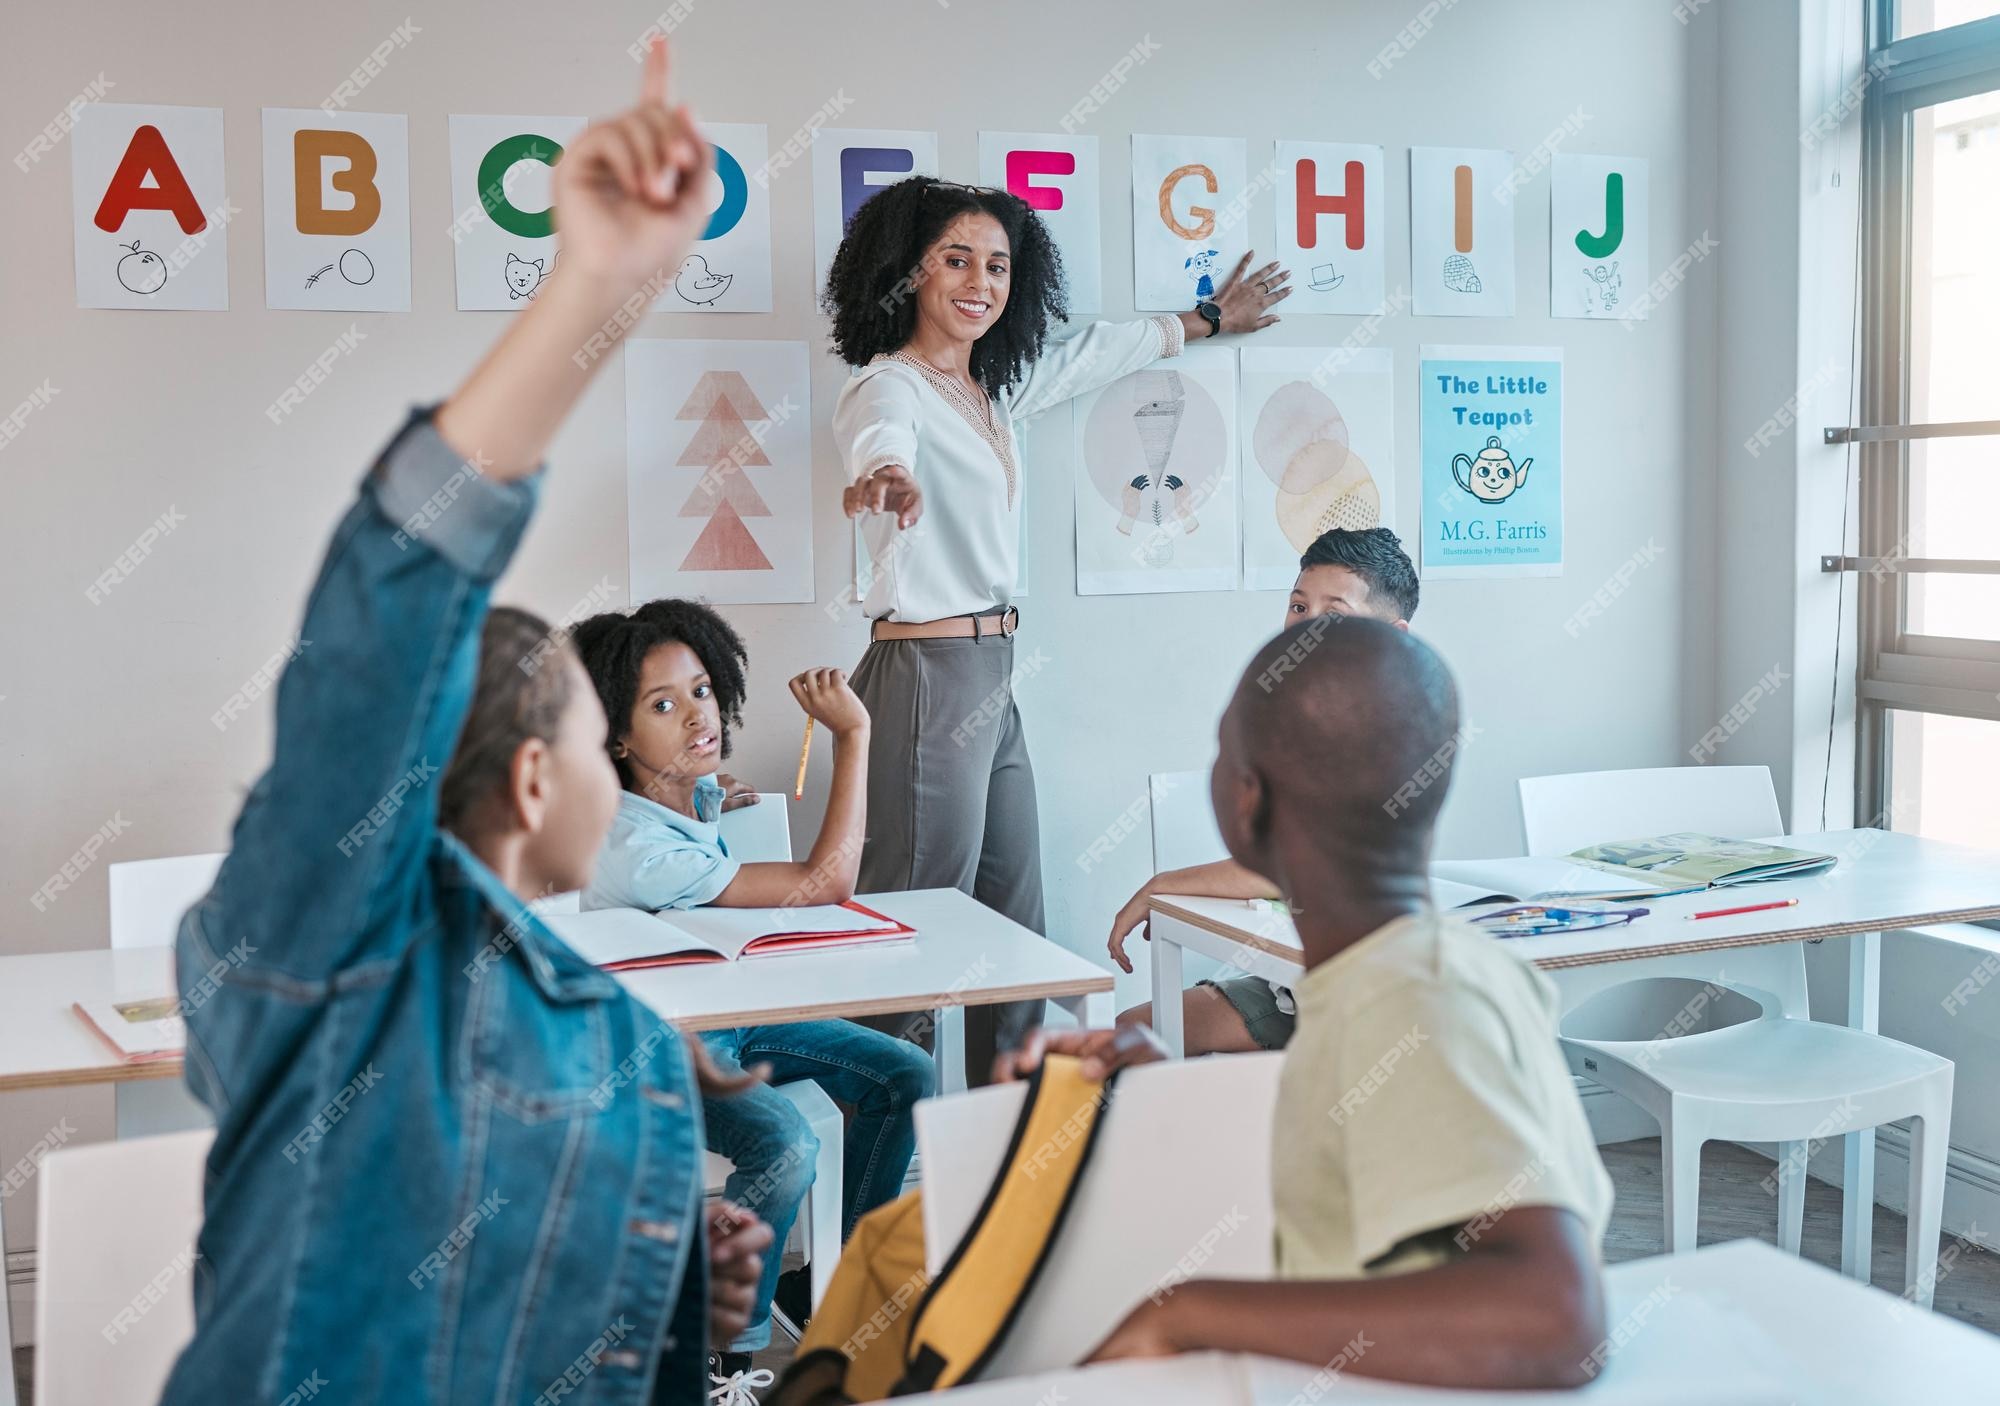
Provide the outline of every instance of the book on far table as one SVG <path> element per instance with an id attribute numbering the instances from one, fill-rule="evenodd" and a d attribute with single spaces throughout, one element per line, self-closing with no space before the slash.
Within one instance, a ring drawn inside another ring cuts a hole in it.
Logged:
<path id="1" fill-rule="evenodd" d="M 128 1064 L 178 1058 L 184 1053 L 186 1040 L 184 1023 L 179 1013 L 179 1000 L 169 996 L 122 1001 L 92 1001 L 72 1003 L 74 1011 Z"/>
<path id="2" fill-rule="evenodd" d="M 1617 901 L 1636 900 L 1813 874 L 1835 866 L 1831 855 L 1692 832 L 1679 832 L 1656 837 L 1588 846 L 1569 855 L 1440 861 L 1431 866 L 1435 899 L 1447 907 L 1487 902 L 1520 902 L 1554 898 Z M 1622 885 L 1609 886 L 1606 876 Z"/>
<path id="3" fill-rule="evenodd" d="M 621 908 L 545 916 L 544 921 L 580 955 L 599 967 L 614 971 L 683 964 L 734 961 L 808 951 L 823 951 L 912 940 L 915 929 L 851 901 L 842 904 L 770 908 L 711 907 L 655 913 L 640 909 Z"/>

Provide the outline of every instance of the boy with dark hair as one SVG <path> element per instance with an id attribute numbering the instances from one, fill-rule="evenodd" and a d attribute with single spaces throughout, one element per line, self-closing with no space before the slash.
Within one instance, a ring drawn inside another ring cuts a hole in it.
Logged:
<path id="1" fill-rule="evenodd" d="M 1245 673 L 1223 718 L 1210 795 L 1231 858 L 1274 884 L 1294 912 L 1308 970 L 1296 984 L 1298 1026 L 1285 1055 L 1271 1132 L 1277 1281 L 1190 1281 L 1137 1307 L 1093 1354 L 1093 1360 L 1207 1350 L 1255 1353 L 1321 1364 L 1344 1358 L 1355 1373 L 1450 1387 L 1530 1389 L 1582 1385 L 1605 1333 L 1599 1248 L 1613 1194 L 1557 1043 L 1554 986 L 1502 944 L 1430 904 L 1427 862 L 1460 722 L 1454 685 L 1431 649 L 1380 621 L 1356 619 L 1292 628 L 1264 647 Z M 1081 1054 L 1085 1078 L 1163 1054 L 1144 1029 L 1038 1034 L 1000 1062 L 996 1079 L 1023 1077 L 1047 1051 Z M 1340 756 L 1342 766 L 1299 767 L 1298 756 Z M 1287 654 L 1296 664 L 1281 678 L 1270 667 Z M 1411 778 L 1438 776 L 1413 792 Z"/>
<path id="2" fill-rule="evenodd" d="M 1381 527 L 1363 530 L 1332 529 L 1314 540 L 1300 559 L 1300 570 L 1287 603 L 1286 625 L 1326 616 L 1370 616 L 1405 630 L 1417 609 L 1419 590 L 1415 569 L 1394 533 Z M 1226 976 L 1221 980 L 1205 980 L 1182 993 L 1184 1045 L 1186 1055 L 1282 1048 L 1291 1035 L 1296 1008 L 1289 989 L 1255 976 Z M 1123 947 L 1135 927 L 1150 940 L 1146 927 L 1151 897 L 1162 894 L 1274 900 L 1279 896 L 1269 881 L 1228 859 L 1156 874 L 1119 910 L 1107 946 L 1112 957 L 1127 973 L 1133 969 Z M 1153 1023 L 1153 1008 L 1149 1002 L 1119 1014 L 1119 1024 Z"/>

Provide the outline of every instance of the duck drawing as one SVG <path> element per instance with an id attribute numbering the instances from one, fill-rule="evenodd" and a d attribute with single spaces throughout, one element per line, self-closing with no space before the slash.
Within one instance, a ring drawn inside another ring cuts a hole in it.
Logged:
<path id="1" fill-rule="evenodd" d="M 695 254 L 685 260 L 674 281 L 675 292 L 684 300 L 697 305 L 712 305 L 726 292 L 733 279 L 732 274 L 711 273 L 703 255 Z"/>

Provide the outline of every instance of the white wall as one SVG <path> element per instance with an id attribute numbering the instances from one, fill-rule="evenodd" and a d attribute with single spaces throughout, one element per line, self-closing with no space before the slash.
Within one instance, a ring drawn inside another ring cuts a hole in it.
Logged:
<path id="1" fill-rule="evenodd" d="M 5 738 L 0 754 L 1 953 L 90 947 L 105 942 L 101 872 L 37 914 L 27 896 L 114 814 L 129 823 L 105 861 L 216 848 L 270 741 L 263 712 L 218 733 L 208 716 L 291 635 L 322 541 L 367 460 L 410 402 L 443 395 L 502 327 L 501 315 L 454 312 L 444 119 L 449 112 L 598 113 L 625 102 L 636 76 L 624 50 L 663 6 L 656 1 L 552 10 L 515 1 L 430 7 L 356 106 L 410 114 L 416 312 L 328 317 L 262 307 L 259 108 L 314 105 L 407 15 L 408 4 L 359 3 L 312 12 L 232 0 L 187 9 L 109 0 L 87 8 L 25 7 L 9 23 L 17 77 L 0 89 L 0 135 L 22 143 L 102 71 L 116 100 L 223 106 L 230 190 L 246 215 L 231 229 L 228 313 L 86 313 L 73 307 L 68 154 L 6 175 L 11 239 L 0 282 L 13 334 L 0 341 L 0 400 L 49 380 L 61 394 L 4 453 L 13 511 L 0 518 Z M 677 33 L 679 90 L 709 119 L 769 123 L 774 145 L 842 88 L 850 124 L 937 128 L 946 175 L 972 175 L 979 128 L 1051 130 L 1118 57 L 1149 35 L 1160 48 L 1085 128 L 1102 138 L 1106 312 L 1130 315 L 1129 135 L 1136 131 L 1241 134 L 1256 171 L 1278 136 L 1376 141 L 1388 148 L 1390 284 L 1407 282 L 1407 149 L 1415 143 L 1488 144 L 1526 155 L 1580 107 L 1588 118 L 1568 146 L 1650 158 L 1653 258 L 1660 267 L 1711 222 L 1716 136 L 1694 34 L 1663 4 L 1605 6 L 1582 0 L 1454 7 L 1377 81 L 1365 69 L 1418 7 L 1305 0 L 1224 13 L 1198 3 L 845 6 L 695 2 Z M 1641 329 L 1547 318 L 1547 174 L 1519 200 L 1519 315 L 1506 321 L 1391 319 L 1380 340 L 1397 354 L 1398 529 L 1413 539 L 1418 519 L 1415 357 L 1422 341 L 1551 343 L 1567 350 L 1568 569 L 1560 580 L 1428 584 L 1416 627 L 1454 662 L 1479 739 L 1464 755 L 1440 842 L 1447 855 L 1507 853 L 1519 845 L 1512 784 L 1521 773 L 1677 762 L 1709 717 L 1710 521 L 1688 522 L 1712 491 L 1713 271 L 1699 266 Z M 1041 789 L 1050 936 L 1096 958 L 1114 908 L 1149 870 L 1142 804 L 1146 772 L 1205 764 L 1216 717 L 1243 659 L 1281 620 L 1279 594 L 1076 597 L 1066 416 L 1047 416 L 1026 444 L 1029 577 L 1022 641 L 1051 662 L 1020 688 Z M 500 595 L 556 616 L 625 569 L 623 390 L 612 367 L 556 442 L 545 507 Z M 824 425 L 844 370 L 827 354 L 810 282 L 809 171 L 802 162 L 774 181 L 777 313 L 733 318 L 653 317 L 644 335 L 809 339 L 815 346 L 816 585 L 823 603 L 848 579 L 848 535 L 833 506 L 840 470 Z M 805 605 L 731 608 L 752 646 L 753 694 L 734 771 L 764 781 L 790 778 L 797 714 L 779 681 L 805 665 L 857 660 L 863 622 Z M 280 428 L 262 410 L 351 321 L 368 339 Z M 85 585 L 170 505 L 187 519 L 104 605 L 86 602 Z M 1563 622 L 1651 538 L 1663 549 L 1605 618 L 1573 638 Z M 58 1104 L 0 1100 L 0 1168 L 47 1128 Z M 1269 344 L 1331 344 L 1357 319 L 1299 317 L 1264 335 Z M 1076 857 L 1137 801 L 1142 827 L 1092 873 Z M 809 826 L 827 779 L 822 752 L 798 820 Z M 1269 191 L 1251 212 L 1259 244 L 1270 238 Z M 101 1093 L 60 1100 L 101 1116 Z"/>

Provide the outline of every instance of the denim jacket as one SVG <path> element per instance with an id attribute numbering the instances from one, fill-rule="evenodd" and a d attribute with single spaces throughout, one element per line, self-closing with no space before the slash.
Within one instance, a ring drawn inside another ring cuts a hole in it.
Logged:
<path id="1" fill-rule="evenodd" d="M 248 796 L 215 888 L 181 920 L 176 959 L 188 1023 L 187 1081 L 219 1124 L 205 1179 L 206 1216 L 193 1269 L 197 1331 L 173 1370 L 163 1403 L 392 1403 L 403 1406 L 696 1402 L 703 1392 L 707 1286 L 699 1101 L 680 1037 L 562 943 L 463 846 L 436 826 L 438 783 L 468 709 L 490 586 L 510 558 L 535 504 L 536 483 L 500 484 L 460 462 L 420 412 L 385 450 L 335 533 L 277 696 L 274 760 Z"/>

